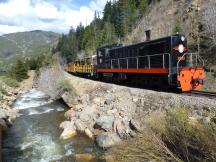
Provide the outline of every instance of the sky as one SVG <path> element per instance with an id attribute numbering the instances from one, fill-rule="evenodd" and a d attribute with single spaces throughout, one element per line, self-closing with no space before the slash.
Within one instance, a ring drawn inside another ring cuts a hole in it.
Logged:
<path id="1" fill-rule="evenodd" d="M 89 24 L 93 20 L 95 11 L 99 11 L 102 16 L 102 12 L 107 0 L 0 0 L 0 35 L 10 33 L 27 31 L 38 30 L 51 31 L 59 33 L 67 33 L 71 27 L 76 28 L 81 22 L 84 26 Z"/>

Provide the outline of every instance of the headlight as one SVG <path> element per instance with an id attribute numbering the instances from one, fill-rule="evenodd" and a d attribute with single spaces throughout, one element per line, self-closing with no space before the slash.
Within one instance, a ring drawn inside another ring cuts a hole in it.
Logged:
<path id="1" fill-rule="evenodd" d="M 179 53 L 183 53 L 185 48 L 184 47 L 181 43 L 178 47 L 178 49 Z"/>
<path id="2" fill-rule="evenodd" d="M 181 36 L 182 43 L 183 42 L 185 41 L 185 37 L 183 36 Z"/>

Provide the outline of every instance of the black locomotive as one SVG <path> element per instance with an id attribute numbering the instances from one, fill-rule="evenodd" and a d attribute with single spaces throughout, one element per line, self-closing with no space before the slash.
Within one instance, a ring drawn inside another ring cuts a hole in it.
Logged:
<path id="1" fill-rule="evenodd" d="M 136 82 L 137 81 L 147 85 L 157 85 L 167 87 L 178 87 L 182 89 L 182 91 L 189 91 L 201 88 L 205 75 L 203 68 L 198 64 L 200 59 L 199 59 L 198 55 L 189 52 L 187 45 L 187 41 L 184 35 L 177 34 L 170 36 L 154 40 L 147 39 L 147 41 L 139 43 L 126 46 L 121 45 L 103 46 L 97 50 L 96 61 L 92 66 L 92 70 L 91 72 L 94 77 L 102 78 L 106 76 L 112 77 L 113 81 L 114 80 L 122 81 L 127 80 Z M 71 64 L 68 68 L 70 72 L 81 73 L 77 71 L 75 66 L 84 66 L 86 65 L 75 64 Z M 80 72 L 85 74 L 85 71 Z"/>

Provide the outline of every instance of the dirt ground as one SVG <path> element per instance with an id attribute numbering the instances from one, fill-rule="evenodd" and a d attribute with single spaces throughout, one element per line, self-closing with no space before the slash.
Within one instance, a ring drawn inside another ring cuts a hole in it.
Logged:
<path id="1" fill-rule="evenodd" d="M 35 71 L 33 70 L 29 71 L 28 74 L 29 78 L 25 80 L 23 80 L 20 84 L 19 91 L 25 92 L 31 89 L 32 88 L 35 76 Z"/>

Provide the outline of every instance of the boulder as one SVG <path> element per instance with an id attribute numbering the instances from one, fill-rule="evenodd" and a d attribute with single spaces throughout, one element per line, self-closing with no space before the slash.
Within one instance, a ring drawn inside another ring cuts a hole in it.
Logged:
<path id="1" fill-rule="evenodd" d="M 85 132 L 86 136 L 90 138 L 90 139 L 94 139 L 94 136 L 92 132 L 87 128 L 86 128 L 84 132 Z"/>
<path id="2" fill-rule="evenodd" d="M 128 121 L 123 119 L 117 118 L 116 120 L 115 118 L 114 124 L 114 128 L 115 132 L 119 135 L 119 137 L 123 139 L 127 139 L 129 136 L 130 138 L 131 130 L 129 126 L 129 122 Z"/>
<path id="3" fill-rule="evenodd" d="M 88 153 L 84 153 L 82 154 L 75 154 L 76 161 L 83 161 L 87 162 L 88 161 L 92 161 L 94 157 L 93 156 L 93 155 Z"/>
<path id="4" fill-rule="evenodd" d="M 67 111 L 64 115 L 67 120 L 70 120 L 74 118 L 75 116 L 76 115 L 74 110 L 72 109 L 71 109 Z"/>
<path id="5" fill-rule="evenodd" d="M 105 97 L 105 100 L 104 104 L 109 105 L 114 101 L 114 97 L 110 94 Z"/>
<path id="6" fill-rule="evenodd" d="M 63 128 L 64 129 L 61 135 L 60 134 L 60 139 L 66 140 L 71 138 L 75 136 L 76 135 L 77 135 L 76 127 L 74 126 L 74 122 L 72 121 L 66 121 L 60 124 L 60 128 Z"/>
<path id="7" fill-rule="evenodd" d="M 102 116 L 97 119 L 95 124 L 94 128 L 102 129 L 108 132 L 108 131 L 112 131 L 113 129 L 114 116 L 108 115 L 104 116 Z"/>
<path id="8" fill-rule="evenodd" d="M 135 121 L 137 120 L 132 119 L 131 121 L 130 119 L 129 125 L 131 129 L 137 132 L 140 132 L 141 131 L 141 127 L 139 123 L 140 122 Z"/>
<path id="9" fill-rule="evenodd" d="M 92 117 L 88 115 L 90 114 L 82 113 L 82 111 L 79 115 L 79 119 L 84 122 L 86 122 L 90 121 L 91 118 Z"/>
<path id="10" fill-rule="evenodd" d="M 72 96 L 71 95 L 69 92 L 64 92 L 61 96 L 61 97 L 66 104 L 71 108 L 76 104 L 77 104 L 77 103 L 76 99 Z"/>
<path id="11" fill-rule="evenodd" d="M 91 119 L 95 119 L 96 117 L 96 109 L 93 107 L 88 107 L 90 106 L 83 108 L 82 111 L 76 113 L 78 118 L 84 122 L 87 122 L 91 120 Z"/>
<path id="12" fill-rule="evenodd" d="M 68 140 L 68 139 L 72 138 L 77 135 L 77 134 L 76 130 L 72 129 L 64 129 L 64 130 L 60 136 L 60 139 L 64 140 Z"/>
<path id="13" fill-rule="evenodd" d="M 81 133 L 83 133 L 85 131 L 86 127 L 86 125 L 79 119 L 78 119 L 74 122 L 74 126 L 75 126 L 77 131 Z"/>
<path id="14" fill-rule="evenodd" d="M 103 133 L 97 136 L 96 141 L 99 147 L 104 148 L 102 149 L 109 148 L 118 144 L 122 141 L 121 140 L 116 133 L 108 132 L 104 132 L 106 133 Z"/>
<path id="15" fill-rule="evenodd" d="M 86 94 L 81 96 L 80 97 L 78 101 L 82 104 L 85 105 L 89 105 L 88 104 L 90 100 L 90 98 L 88 94 Z"/>

